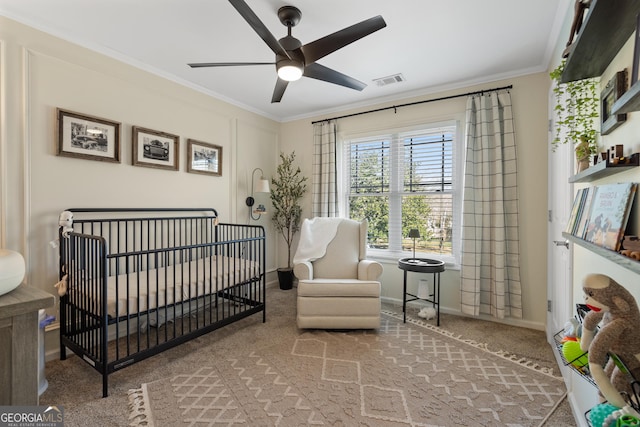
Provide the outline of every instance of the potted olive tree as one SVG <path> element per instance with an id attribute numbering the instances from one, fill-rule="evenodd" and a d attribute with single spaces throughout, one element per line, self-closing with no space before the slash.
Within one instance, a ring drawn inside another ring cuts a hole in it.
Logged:
<path id="1" fill-rule="evenodd" d="M 597 133 L 595 121 L 599 116 L 598 80 L 594 78 L 584 79 L 562 83 L 561 78 L 567 60 L 563 60 L 550 74 L 551 79 L 557 82 L 553 89 L 555 100 L 554 112 L 556 116 L 555 127 L 555 137 L 552 143 L 554 151 L 559 144 L 570 143 L 575 145 L 575 149 L 577 164 L 577 173 L 589 167 L 591 157 L 599 151 L 596 139 Z"/>
<path id="2" fill-rule="evenodd" d="M 272 178 L 272 187 L 270 195 L 273 208 L 272 220 L 276 229 L 283 237 L 287 245 L 287 268 L 278 268 L 278 275 L 281 289 L 291 289 L 293 285 L 293 273 L 291 248 L 295 234 L 300 230 L 302 209 L 300 203 L 302 198 L 306 191 L 306 185 L 307 177 L 302 176 L 300 167 L 294 167 L 295 151 L 288 155 L 280 152 L 280 163 L 277 168 L 276 176 Z"/>

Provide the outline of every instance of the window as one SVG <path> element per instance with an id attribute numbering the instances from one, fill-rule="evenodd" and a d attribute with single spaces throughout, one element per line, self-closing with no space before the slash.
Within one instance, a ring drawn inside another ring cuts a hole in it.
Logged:
<path id="1" fill-rule="evenodd" d="M 416 256 L 446 258 L 452 263 L 456 257 L 459 218 L 455 208 L 459 205 L 457 197 L 459 193 L 457 171 L 455 160 L 457 138 L 456 125 L 452 123 L 415 130 L 344 141 L 344 200 L 349 217 L 358 220 L 366 218 L 369 224 L 368 242 L 373 253 L 398 257 L 405 251 L 413 252 L 413 239 L 408 238 L 409 230 L 418 229 L 421 237 L 416 240 Z"/>

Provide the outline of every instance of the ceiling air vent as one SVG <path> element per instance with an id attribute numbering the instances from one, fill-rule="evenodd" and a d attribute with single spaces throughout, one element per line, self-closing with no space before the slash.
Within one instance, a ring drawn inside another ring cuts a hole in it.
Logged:
<path id="1" fill-rule="evenodd" d="M 406 80 L 402 74 L 400 73 L 397 74 L 385 77 L 374 79 L 373 80 L 377 85 L 378 86 L 385 86 L 391 84 L 403 82 Z"/>

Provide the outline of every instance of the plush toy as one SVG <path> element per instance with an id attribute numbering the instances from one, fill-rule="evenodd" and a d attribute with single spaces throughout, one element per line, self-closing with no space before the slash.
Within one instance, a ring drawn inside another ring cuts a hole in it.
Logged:
<path id="1" fill-rule="evenodd" d="M 73 226 L 72 228 L 73 220 L 73 213 L 69 211 L 64 211 L 60 214 L 59 219 L 59 226 L 62 227 L 62 232 L 63 236 L 67 236 L 69 232 L 73 231 Z"/>
<path id="2" fill-rule="evenodd" d="M 68 279 L 68 275 L 66 274 L 65 274 L 60 281 L 55 284 L 54 287 L 58 289 L 57 290 L 59 296 L 64 296 L 67 292 Z"/>
<path id="3" fill-rule="evenodd" d="M 611 278 L 602 274 L 590 274 L 584 279 L 583 286 L 586 304 L 590 309 L 583 320 L 581 347 L 583 351 L 588 351 L 589 370 L 598 387 L 603 398 L 616 407 L 622 408 L 627 404 L 620 392 L 626 392 L 632 395 L 629 381 L 625 374 L 615 364 L 612 358 L 608 360 L 607 365 L 603 368 L 609 352 L 618 356 L 625 364 L 634 378 L 640 379 L 640 311 L 632 294 Z M 597 325 L 600 324 L 600 329 L 595 333 Z"/>
<path id="4" fill-rule="evenodd" d="M 572 318 L 564 324 L 564 334 L 563 341 L 571 340 L 573 341 L 577 341 L 581 338 L 582 330 L 582 326 L 580 322 L 576 318 Z"/>
<path id="5" fill-rule="evenodd" d="M 423 307 L 418 314 L 418 316 L 427 320 L 428 320 L 432 319 L 436 317 L 436 310 L 432 307 Z"/>

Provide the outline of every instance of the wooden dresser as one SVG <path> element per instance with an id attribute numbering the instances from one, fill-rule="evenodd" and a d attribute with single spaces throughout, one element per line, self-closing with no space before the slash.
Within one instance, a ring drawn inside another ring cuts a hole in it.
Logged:
<path id="1" fill-rule="evenodd" d="M 23 405 L 38 405 L 38 364 L 39 350 L 38 345 L 39 321 L 38 310 L 55 305 L 55 299 L 53 295 L 42 290 L 22 284 L 14 290 L 0 297 L 0 385 L 0 406 Z"/>

